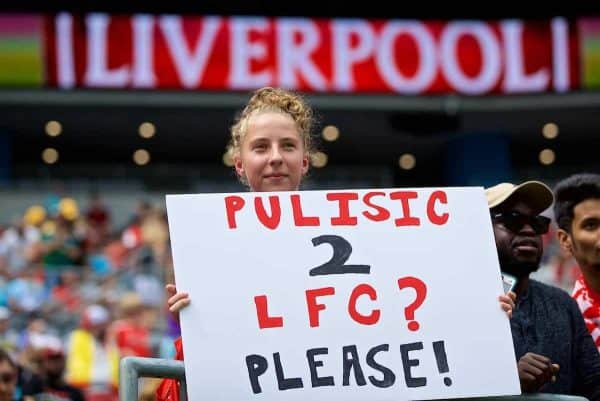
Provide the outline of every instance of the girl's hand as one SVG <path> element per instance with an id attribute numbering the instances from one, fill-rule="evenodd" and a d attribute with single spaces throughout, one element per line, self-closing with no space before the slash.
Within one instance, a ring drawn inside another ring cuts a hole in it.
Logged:
<path id="1" fill-rule="evenodd" d="M 190 304 L 191 300 L 188 293 L 184 292 L 178 293 L 176 288 L 174 284 L 167 284 L 165 287 L 168 295 L 169 295 L 167 302 L 170 311 L 173 315 L 177 322 L 179 322 L 179 311 L 186 307 Z"/>

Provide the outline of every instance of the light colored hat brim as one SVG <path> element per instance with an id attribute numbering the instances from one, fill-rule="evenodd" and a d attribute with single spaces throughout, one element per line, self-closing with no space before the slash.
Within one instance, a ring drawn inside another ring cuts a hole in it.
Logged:
<path id="1" fill-rule="evenodd" d="M 486 195 L 488 202 L 488 207 L 491 209 L 499 206 L 509 200 L 519 199 L 532 208 L 534 213 L 538 214 L 543 212 L 551 206 L 554 200 L 552 190 L 546 185 L 539 181 L 527 181 L 521 184 L 515 185 L 508 183 L 502 183 L 490 188 L 486 189 Z"/>

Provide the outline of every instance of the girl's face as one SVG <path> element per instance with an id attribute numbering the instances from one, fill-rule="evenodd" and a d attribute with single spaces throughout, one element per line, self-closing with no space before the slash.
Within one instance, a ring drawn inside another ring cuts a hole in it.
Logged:
<path id="1" fill-rule="evenodd" d="M 292 118 L 288 115 L 275 112 L 265 112 L 250 117 L 247 127 L 247 131 L 242 141 L 239 154 L 235 158 L 235 167 L 238 174 L 246 179 L 252 191 L 258 192 L 271 191 L 292 191 L 298 189 L 302 178 L 308 169 L 308 155 L 305 151 L 303 142 Z"/>

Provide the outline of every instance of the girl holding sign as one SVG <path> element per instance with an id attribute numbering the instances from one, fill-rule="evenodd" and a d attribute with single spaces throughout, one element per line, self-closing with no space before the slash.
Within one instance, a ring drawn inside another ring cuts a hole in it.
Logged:
<path id="1" fill-rule="evenodd" d="M 311 126 L 313 122 L 313 113 L 309 105 L 297 94 L 281 89 L 265 87 L 255 92 L 231 129 L 231 137 L 228 151 L 233 159 L 236 172 L 241 182 L 248 186 L 252 192 L 281 191 L 298 191 L 302 179 L 308 171 L 312 149 L 311 136 Z M 190 304 L 189 294 L 184 292 L 178 293 L 173 284 L 167 284 L 166 289 L 170 297 L 168 301 L 169 310 L 177 317 L 180 310 Z M 178 383 L 174 380 L 165 379 L 157 390 L 157 401 L 179 401 Z M 509 317 L 512 313 L 514 294 L 510 296 L 502 295 L 500 301 L 502 309 L 506 311 Z M 177 355 L 175 359 L 183 360 L 181 337 L 176 342 Z"/>
<path id="2" fill-rule="evenodd" d="M 255 92 L 231 129 L 231 138 L 227 149 L 234 161 L 235 170 L 241 182 L 248 186 L 252 192 L 281 191 L 293 191 L 298 190 L 302 179 L 309 169 L 309 160 L 312 151 L 311 128 L 313 121 L 313 111 L 300 96 L 285 90 L 266 87 Z M 189 294 L 182 292 L 178 294 L 173 284 L 168 284 L 166 288 L 170 297 L 168 301 L 169 310 L 177 316 L 180 310 L 190 304 Z M 157 401 L 179 401 L 178 381 L 165 379 L 157 390 Z M 175 343 L 177 352 L 176 359 L 183 359 L 181 337 Z"/>

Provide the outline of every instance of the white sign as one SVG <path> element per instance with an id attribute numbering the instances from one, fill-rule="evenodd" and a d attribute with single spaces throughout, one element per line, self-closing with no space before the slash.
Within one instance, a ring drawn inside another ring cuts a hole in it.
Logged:
<path id="1" fill-rule="evenodd" d="M 188 393 L 193 400 L 411 400 L 520 394 L 520 389 L 508 318 L 499 305 L 502 283 L 487 204 L 482 188 L 427 188 L 419 189 L 393 189 L 187 195 L 167 195 L 167 205 L 177 288 L 190 293 L 192 302 L 181 314 Z"/>

